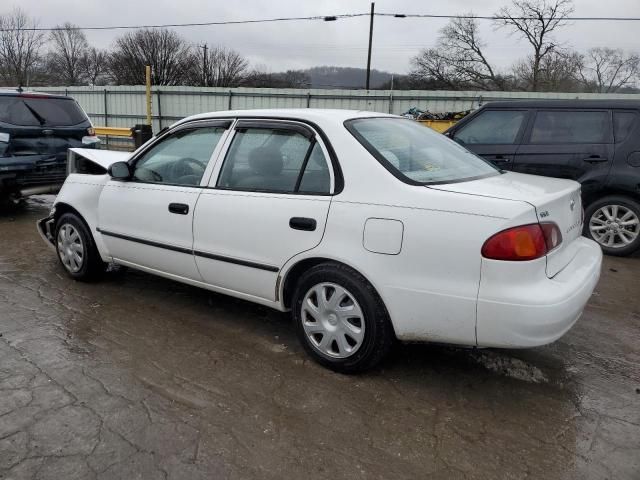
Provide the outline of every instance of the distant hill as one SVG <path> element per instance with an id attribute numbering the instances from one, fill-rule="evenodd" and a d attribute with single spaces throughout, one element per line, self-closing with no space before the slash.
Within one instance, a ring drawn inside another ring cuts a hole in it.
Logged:
<path id="1" fill-rule="evenodd" d="M 310 78 L 312 88 L 365 88 L 366 76 L 366 68 L 361 68 L 326 66 L 320 66 L 301 71 Z M 385 82 L 389 82 L 393 74 L 392 73 L 371 69 L 370 88 L 380 88 Z"/>

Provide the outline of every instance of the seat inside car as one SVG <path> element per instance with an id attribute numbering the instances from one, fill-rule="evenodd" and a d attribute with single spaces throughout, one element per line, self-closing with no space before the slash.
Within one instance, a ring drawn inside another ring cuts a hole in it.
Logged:
<path id="1" fill-rule="evenodd" d="M 277 190 L 286 190 L 290 188 L 291 180 L 282 175 L 284 165 L 281 152 L 277 147 L 271 146 L 262 146 L 251 150 L 248 156 L 248 162 L 250 169 L 249 175 L 240 178 L 235 182 L 235 186 L 247 188 Z"/>

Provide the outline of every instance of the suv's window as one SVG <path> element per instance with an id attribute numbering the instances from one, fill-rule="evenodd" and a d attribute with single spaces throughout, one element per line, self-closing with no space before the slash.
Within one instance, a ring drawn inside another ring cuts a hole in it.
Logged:
<path id="1" fill-rule="evenodd" d="M 539 144 L 582 143 L 607 143 L 609 138 L 609 111 L 538 111 L 531 134 L 530 143 Z"/>
<path id="2" fill-rule="evenodd" d="M 319 144 L 297 132 L 284 129 L 244 128 L 237 131 L 225 160 L 217 183 L 218 187 L 229 189 L 289 193 L 295 192 L 325 194 L 330 192 L 330 176 L 327 164 Z"/>
<path id="3" fill-rule="evenodd" d="M 171 135 L 154 146 L 136 161 L 133 175 L 133 179 L 140 182 L 192 186 L 199 185 L 210 158 L 225 129 L 221 127 L 204 127 L 200 128 L 181 130 Z"/>
<path id="4" fill-rule="evenodd" d="M 380 117 L 348 120 L 346 127 L 366 149 L 392 173 L 407 183 L 419 184 L 450 183 L 498 175 L 499 170 L 471 152 L 440 134 L 412 120 Z"/>
<path id="5" fill-rule="evenodd" d="M 0 122 L 21 126 L 70 126 L 78 124 L 89 120 L 74 99 L 39 97 L 28 95 L 10 95 L 8 96 L 0 96 Z"/>
<path id="6" fill-rule="evenodd" d="M 454 136 L 455 140 L 465 144 L 513 144 L 516 140 L 517 135 L 528 112 L 524 111 L 502 110 L 488 110 L 481 113 L 467 124 L 462 127 Z"/>
<path id="7" fill-rule="evenodd" d="M 633 112 L 614 112 L 613 116 L 615 141 L 620 142 L 624 141 L 631 130 L 633 126 L 637 115 Z"/>

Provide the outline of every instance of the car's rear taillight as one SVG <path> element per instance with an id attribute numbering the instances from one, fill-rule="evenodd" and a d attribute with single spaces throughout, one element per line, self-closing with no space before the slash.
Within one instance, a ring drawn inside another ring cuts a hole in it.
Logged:
<path id="1" fill-rule="evenodd" d="M 93 127 L 89 127 L 87 130 L 87 135 L 90 136 L 95 136 L 95 129 Z"/>
<path id="2" fill-rule="evenodd" d="M 488 239 L 484 244 L 481 251 L 483 256 L 490 259 L 500 260 L 521 261 L 531 260 L 543 257 L 549 252 L 559 246 L 562 241 L 562 236 L 558 226 L 554 223 L 538 223 L 515 227 L 499 232 Z"/>

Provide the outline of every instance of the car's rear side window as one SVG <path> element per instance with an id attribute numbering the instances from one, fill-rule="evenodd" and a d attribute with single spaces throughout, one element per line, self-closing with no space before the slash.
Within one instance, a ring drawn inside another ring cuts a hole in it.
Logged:
<path id="1" fill-rule="evenodd" d="M 472 180 L 500 174 L 498 169 L 455 142 L 429 128 L 412 120 L 393 117 L 381 117 L 377 118 L 357 118 L 345 122 L 346 127 L 371 155 L 396 177 L 407 183 L 418 185 L 458 182 Z"/>
<path id="2" fill-rule="evenodd" d="M 242 128 L 236 132 L 226 157 L 216 187 L 234 190 L 272 192 L 285 193 L 330 194 L 331 179 L 327 162 L 320 146 L 315 140 L 293 130 L 274 128 Z"/>
<path id="3" fill-rule="evenodd" d="M 615 111 L 613 115 L 614 129 L 614 134 L 616 143 L 624 141 L 633 127 L 637 118 L 637 114 L 633 112 Z"/>
<path id="4" fill-rule="evenodd" d="M 463 144 L 473 145 L 474 144 L 511 144 L 515 143 L 518 133 L 527 114 L 527 111 L 501 110 L 486 110 L 470 120 L 470 121 L 454 134 L 454 139 Z"/>
<path id="5" fill-rule="evenodd" d="M 538 111 L 535 119 L 530 138 L 530 143 L 534 144 L 591 143 L 610 143 L 610 136 L 609 111 L 568 111 Z"/>
<path id="6" fill-rule="evenodd" d="M 74 99 L 39 97 L 28 95 L 11 95 L 9 96 L 0 96 L 0 122 L 18 126 L 72 126 L 89 120 Z"/>

